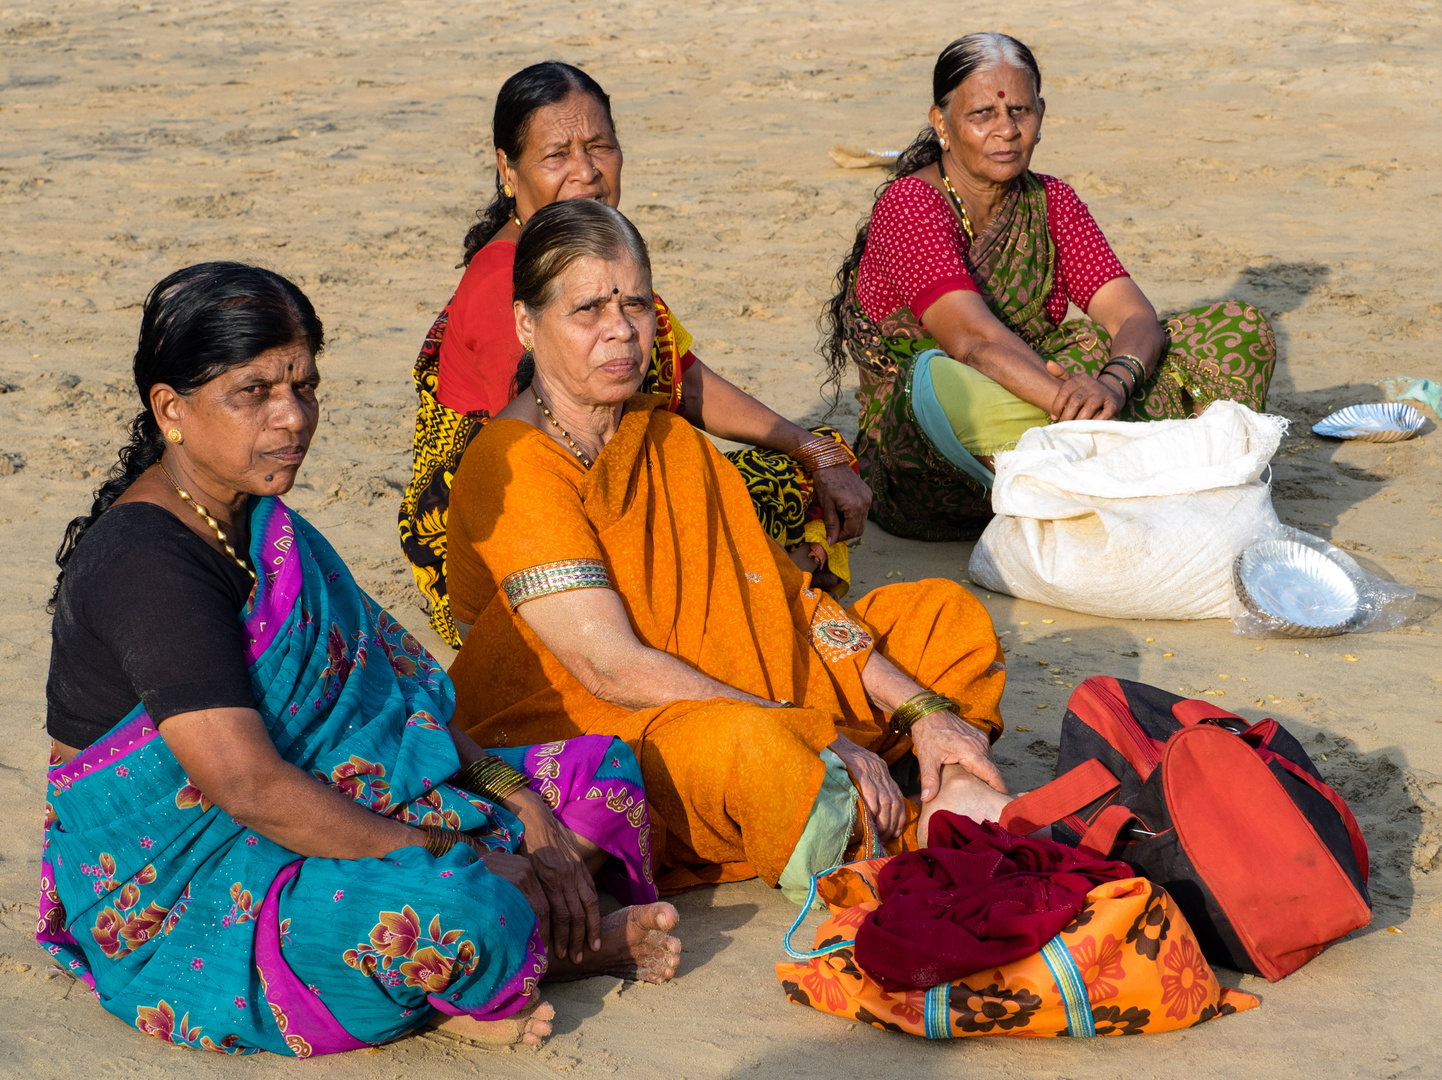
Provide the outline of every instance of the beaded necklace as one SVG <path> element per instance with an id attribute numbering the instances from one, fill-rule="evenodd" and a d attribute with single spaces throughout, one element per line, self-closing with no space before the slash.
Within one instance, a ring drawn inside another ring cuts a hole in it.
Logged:
<path id="1" fill-rule="evenodd" d="M 572 437 L 558 422 L 538 394 L 533 390 L 533 395 L 538 406 L 545 416 L 561 435 L 576 456 L 588 470 L 593 466 L 593 461 L 581 450 Z"/>
<path id="2" fill-rule="evenodd" d="M 948 197 L 953 207 L 959 215 L 965 232 L 969 242 L 975 242 L 973 227 L 966 209 L 945 171 L 944 167 L 938 165 Z"/>
<path id="3" fill-rule="evenodd" d="M 218 521 L 186 491 L 177 484 L 162 462 L 157 462 L 162 472 L 175 489 L 180 498 L 204 519 L 223 546 L 226 552 L 238 566 L 248 574 L 253 582 L 257 582 L 257 575 L 237 554 L 219 525 Z"/>

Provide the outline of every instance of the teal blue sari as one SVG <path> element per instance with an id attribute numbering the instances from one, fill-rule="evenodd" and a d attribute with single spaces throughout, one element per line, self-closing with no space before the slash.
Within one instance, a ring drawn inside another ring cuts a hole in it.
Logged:
<path id="1" fill-rule="evenodd" d="M 359 1048 L 393 1039 L 421 1025 L 435 1010 L 487 1019 L 509 1016 L 525 1005 L 548 965 L 534 914 L 520 892 L 497 876 L 464 844 L 437 859 L 417 845 L 365 860 L 302 858 L 232 818 L 193 785 L 140 705 L 102 740 L 50 769 L 37 938 L 62 966 L 87 983 L 107 1009 L 152 1037 L 227 1054 L 267 1050 L 303 1057 Z M 412 636 L 360 589 L 334 550 L 314 529 L 274 498 L 254 500 L 250 517 L 251 557 L 260 579 L 240 617 L 250 640 L 247 658 L 258 708 L 282 757 L 377 813 L 414 825 L 434 824 L 467 831 L 495 851 L 516 851 L 522 826 L 505 808 L 446 783 L 460 765 L 448 727 L 455 700 L 450 678 Z M 648 822 L 638 766 L 625 744 L 604 736 L 509 751 L 565 824 L 612 854 L 613 892 L 627 902 L 652 901 Z"/>

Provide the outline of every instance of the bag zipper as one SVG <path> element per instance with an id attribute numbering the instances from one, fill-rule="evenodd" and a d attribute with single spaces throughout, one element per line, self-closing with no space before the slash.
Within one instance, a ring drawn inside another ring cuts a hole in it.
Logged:
<path id="1" fill-rule="evenodd" d="M 1104 691 L 1098 686 L 1097 698 L 1104 704 L 1126 734 L 1130 737 L 1140 756 L 1148 765 L 1147 772 L 1140 777 L 1144 783 L 1154 769 L 1160 764 L 1161 754 L 1154 739 L 1150 738 L 1131 714 L 1125 703 L 1125 697 L 1118 703 L 1116 695 L 1108 685 Z"/>

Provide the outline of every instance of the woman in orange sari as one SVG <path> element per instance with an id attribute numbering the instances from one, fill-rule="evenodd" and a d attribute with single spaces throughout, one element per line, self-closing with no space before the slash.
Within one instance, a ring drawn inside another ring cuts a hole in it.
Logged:
<path id="1" fill-rule="evenodd" d="M 936 807 L 994 820 L 1008 797 L 989 748 L 1003 726 L 997 709 L 1005 678 L 1001 650 L 985 610 L 956 583 L 933 580 L 876 589 L 847 610 L 812 584 L 759 525 L 742 479 L 705 437 L 651 396 L 638 393 L 656 327 L 644 241 L 622 214 L 600 202 L 574 199 L 540 209 L 519 237 L 513 278 L 517 332 L 528 351 L 518 375 L 519 394 L 472 442 L 455 477 L 448 530 L 453 613 L 467 636 L 451 672 L 457 688 L 457 724 L 488 745 L 512 745 L 606 732 L 627 741 L 642 764 L 653 831 L 652 850 L 662 891 L 756 876 L 802 896 L 809 877 L 854 853 L 914 847 Z M 904 798 L 891 767 L 919 769 L 921 806 Z M 590 797 L 613 798 L 599 785 Z"/>

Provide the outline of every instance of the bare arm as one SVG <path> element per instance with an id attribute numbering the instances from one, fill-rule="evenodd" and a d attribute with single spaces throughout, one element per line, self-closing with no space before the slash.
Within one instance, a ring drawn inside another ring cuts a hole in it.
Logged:
<path id="1" fill-rule="evenodd" d="M 777 702 L 742 692 L 702 673 L 672 655 L 645 645 L 637 639 L 618 595 L 610 589 L 597 588 L 566 591 L 530 600 L 519 607 L 520 616 L 568 671 L 595 696 L 629 710 L 649 708 L 681 700 L 705 701 L 719 696 L 775 708 Z"/>
<path id="2" fill-rule="evenodd" d="M 687 415 L 696 426 L 720 438 L 787 453 L 816 438 L 812 432 L 784 418 L 697 360 L 682 376 L 682 389 Z M 814 476 L 830 543 L 860 536 L 864 531 L 871 500 L 871 490 L 847 465 L 839 465 L 819 470 Z"/>
<path id="3" fill-rule="evenodd" d="M 920 765 L 921 795 L 923 803 L 931 800 L 939 792 L 942 767 L 947 764 L 959 764 L 996 790 L 1005 793 L 1006 787 L 992 754 L 988 735 L 953 712 L 935 712 L 917 721 L 910 730 L 914 749 Z M 874 649 L 862 671 L 862 682 L 871 702 L 883 712 L 891 712 L 924 689 Z"/>
<path id="4" fill-rule="evenodd" d="M 1130 277 L 1119 277 L 1108 282 L 1095 292 L 1088 308 L 1088 315 L 1107 330 L 1112 340 L 1111 355 L 1130 355 L 1139 359 L 1150 375 L 1160 361 L 1165 339 L 1154 307 Z"/>
<path id="5" fill-rule="evenodd" d="M 368 810 L 280 757 L 259 713 L 255 709 L 225 708 L 178 714 L 160 724 L 160 734 L 192 782 L 209 800 L 254 831 L 302 856 L 347 859 L 381 857 L 403 846 L 424 845 L 426 837 L 421 831 Z"/>
<path id="6" fill-rule="evenodd" d="M 1119 379 L 1070 374 L 1054 362 L 1045 361 L 994 316 L 978 293 L 958 290 L 945 294 L 924 311 L 922 321 L 949 356 L 977 369 L 1020 398 L 1046 411 L 1054 421 L 1114 418 L 1126 404 L 1126 387 Z M 1087 313 L 1112 336 L 1112 355 L 1135 355 L 1151 373 L 1159 358 L 1164 340 L 1153 308 L 1130 277 L 1109 281 L 1094 294 Z"/>
<path id="7" fill-rule="evenodd" d="M 1046 363 L 1018 336 L 996 318 L 978 293 L 964 290 L 954 290 L 943 295 L 921 313 L 922 322 L 949 356 L 976 369 L 1024 401 L 1055 414 L 1053 407 L 1064 382 L 1048 371 Z"/>

